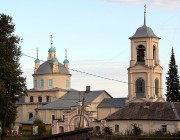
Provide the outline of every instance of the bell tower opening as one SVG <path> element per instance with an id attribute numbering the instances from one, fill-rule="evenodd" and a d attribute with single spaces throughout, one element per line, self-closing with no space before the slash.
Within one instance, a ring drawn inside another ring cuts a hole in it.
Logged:
<path id="1" fill-rule="evenodd" d="M 156 48 L 157 47 L 153 46 L 153 59 L 156 60 Z"/>
<path id="2" fill-rule="evenodd" d="M 145 81 L 141 78 L 140 78 L 136 80 L 136 97 L 141 98 L 145 98 Z"/>
<path id="3" fill-rule="evenodd" d="M 139 45 L 137 48 L 137 63 L 144 64 L 145 63 L 146 55 L 146 50 L 144 46 L 143 45 Z"/>

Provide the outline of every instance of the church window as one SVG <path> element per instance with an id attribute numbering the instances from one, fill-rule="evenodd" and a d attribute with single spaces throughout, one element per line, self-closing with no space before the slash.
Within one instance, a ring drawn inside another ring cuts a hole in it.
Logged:
<path id="1" fill-rule="evenodd" d="M 156 49 L 154 45 L 153 48 L 153 59 L 156 60 Z"/>
<path id="2" fill-rule="evenodd" d="M 161 126 L 162 128 L 162 132 L 167 132 L 167 125 L 163 125 Z"/>
<path id="3" fill-rule="evenodd" d="M 39 96 L 38 98 L 38 102 L 42 102 L 42 96 Z"/>
<path id="4" fill-rule="evenodd" d="M 116 124 L 115 127 L 115 132 L 119 132 L 119 125 Z"/>
<path id="5" fill-rule="evenodd" d="M 157 79 L 155 79 L 155 93 L 158 98 L 159 95 L 159 80 Z"/>
<path id="6" fill-rule="evenodd" d="M 30 120 L 33 116 L 33 113 L 29 113 L 29 118 Z"/>
<path id="7" fill-rule="evenodd" d="M 69 80 L 66 80 L 66 88 L 69 88 Z"/>
<path id="8" fill-rule="evenodd" d="M 44 87 L 44 80 L 42 78 L 40 81 L 40 87 Z"/>
<path id="9" fill-rule="evenodd" d="M 143 98 L 145 97 L 145 83 L 143 79 L 141 78 L 140 78 L 136 80 L 136 97 Z"/>
<path id="10" fill-rule="evenodd" d="M 52 115 L 52 124 L 55 119 L 55 115 Z"/>
<path id="11" fill-rule="evenodd" d="M 37 80 L 34 80 L 34 88 L 37 88 Z"/>
<path id="12" fill-rule="evenodd" d="M 50 102 L 50 97 L 48 96 L 46 96 L 46 102 Z"/>
<path id="13" fill-rule="evenodd" d="M 146 51 L 144 46 L 143 45 L 139 45 L 137 48 L 137 62 L 139 63 L 143 63 L 144 64 L 146 56 Z"/>
<path id="14" fill-rule="evenodd" d="M 30 96 L 30 102 L 33 102 L 34 100 L 33 96 Z"/>
<path id="15" fill-rule="evenodd" d="M 51 87 L 53 86 L 53 80 L 52 79 L 48 79 L 48 86 Z"/>

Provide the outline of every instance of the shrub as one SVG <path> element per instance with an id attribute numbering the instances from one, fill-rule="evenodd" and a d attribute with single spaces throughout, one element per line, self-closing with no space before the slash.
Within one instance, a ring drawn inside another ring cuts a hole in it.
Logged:
<path id="1" fill-rule="evenodd" d="M 137 136 L 141 135 L 143 131 L 142 130 L 137 124 L 132 124 L 132 131 L 133 135 Z"/>

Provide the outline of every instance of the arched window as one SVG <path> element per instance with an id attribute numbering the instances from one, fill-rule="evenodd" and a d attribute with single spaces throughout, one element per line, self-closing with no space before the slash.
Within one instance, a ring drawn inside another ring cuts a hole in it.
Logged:
<path id="1" fill-rule="evenodd" d="M 140 63 L 144 64 L 145 63 L 146 55 L 146 51 L 144 46 L 143 45 L 139 45 L 137 48 L 137 62 Z"/>
<path id="2" fill-rule="evenodd" d="M 63 126 L 59 126 L 59 133 L 64 133 L 64 127 Z"/>
<path id="3" fill-rule="evenodd" d="M 140 78 L 136 80 L 136 97 L 143 98 L 145 97 L 145 81 L 141 78 Z"/>
<path id="4" fill-rule="evenodd" d="M 157 47 L 153 46 L 153 59 L 156 60 L 156 48 Z"/>
<path id="5" fill-rule="evenodd" d="M 38 98 L 38 102 L 42 102 L 42 97 L 40 95 Z"/>
<path id="6" fill-rule="evenodd" d="M 119 125 L 116 124 L 115 127 L 115 132 L 119 132 Z"/>
<path id="7" fill-rule="evenodd" d="M 159 80 L 157 79 L 155 79 L 155 93 L 158 98 L 159 96 Z"/>
<path id="8" fill-rule="evenodd" d="M 33 102 L 33 98 L 34 100 L 33 96 L 30 96 L 30 102 Z"/>
<path id="9" fill-rule="evenodd" d="M 33 113 L 29 113 L 29 118 L 30 120 L 33 116 Z"/>

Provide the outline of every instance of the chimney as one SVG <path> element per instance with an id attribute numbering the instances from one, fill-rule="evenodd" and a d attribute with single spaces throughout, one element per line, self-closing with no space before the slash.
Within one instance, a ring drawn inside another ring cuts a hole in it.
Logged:
<path id="1" fill-rule="evenodd" d="M 90 92 L 90 90 L 91 86 L 86 86 L 86 93 L 89 92 Z"/>

